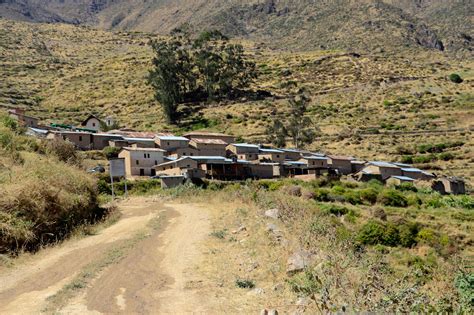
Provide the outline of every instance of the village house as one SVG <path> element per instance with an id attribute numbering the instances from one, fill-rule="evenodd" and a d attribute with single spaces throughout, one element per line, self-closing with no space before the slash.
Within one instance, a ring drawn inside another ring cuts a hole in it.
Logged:
<path id="1" fill-rule="evenodd" d="M 299 161 L 305 163 L 306 167 L 309 169 L 327 169 L 328 167 L 328 158 L 323 156 L 305 156 L 299 159 Z"/>
<path id="2" fill-rule="evenodd" d="M 292 161 L 298 161 L 302 156 L 302 154 L 300 150 L 292 149 L 278 149 L 284 152 L 285 156 L 285 160 Z"/>
<path id="3" fill-rule="evenodd" d="M 119 154 L 119 158 L 125 158 L 125 168 L 127 177 L 140 176 L 152 176 L 157 175 L 155 171 L 154 166 L 158 165 L 164 162 L 164 155 L 165 151 L 161 149 L 157 148 L 129 147 L 123 147 Z"/>
<path id="4" fill-rule="evenodd" d="M 28 127 L 32 127 L 34 128 L 38 127 L 38 125 L 39 119 L 38 119 L 34 117 L 25 115 L 25 111 L 24 110 L 19 108 L 14 108 L 16 109 L 12 109 L 8 110 L 8 113 L 11 118 L 17 121 L 20 126 Z"/>
<path id="5" fill-rule="evenodd" d="M 359 172 L 366 166 L 367 162 L 368 161 L 358 160 L 352 160 L 351 163 L 352 169 L 352 173 L 357 173 Z"/>
<path id="6" fill-rule="evenodd" d="M 221 139 L 196 138 L 192 138 L 190 142 L 190 147 L 196 150 L 202 156 L 226 156 L 226 150 L 227 142 Z"/>
<path id="7" fill-rule="evenodd" d="M 102 121 L 94 115 L 89 115 L 81 124 L 84 128 L 95 131 L 101 131 L 101 125 Z"/>
<path id="8" fill-rule="evenodd" d="M 378 179 L 385 181 L 389 178 L 393 176 L 403 176 L 401 168 L 394 164 L 386 162 L 375 161 L 373 162 L 369 162 L 367 166 L 363 168 L 361 172 L 366 175 L 374 175 L 373 178 Z M 367 179 L 371 179 L 370 176 L 366 176 Z"/>
<path id="9" fill-rule="evenodd" d="M 193 157 L 190 157 L 198 163 L 198 167 L 205 172 L 207 178 L 213 179 L 226 180 L 241 180 L 250 177 L 250 172 L 248 166 L 250 163 L 247 161 L 227 159 L 228 158 L 213 156 L 197 156 Z"/>
<path id="10" fill-rule="evenodd" d="M 95 150 L 103 150 L 105 147 L 110 146 L 111 141 L 112 142 L 114 147 L 116 143 L 123 143 L 121 144 L 123 145 L 118 147 L 123 147 L 128 145 L 128 142 L 124 140 L 123 136 L 105 133 L 94 133 L 96 134 L 92 134 L 93 142 L 93 146 L 91 147 Z"/>
<path id="11" fill-rule="evenodd" d="M 155 139 L 145 138 L 125 137 L 122 138 L 131 146 L 134 146 L 144 148 L 156 148 L 156 146 Z"/>
<path id="12" fill-rule="evenodd" d="M 233 144 L 229 144 L 226 148 L 228 155 L 235 156 L 237 159 L 250 161 L 254 161 L 258 160 L 258 156 L 260 148 L 258 145 L 244 143 L 240 143 L 236 144 L 237 143 Z"/>
<path id="13" fill-rule="evenodd" d="M 194 131 L 184 134 L 183 136 L 191 140 L 196 139 L 219 139 L 227 143 L 227 144 L 234 143 L 235 141 L 235 137 L 231 135 L 225 135 L 227 134 L 209 132 L 199 131 Z"/>
<path id="14" fill-rule="evenodd" d="M 258 160 L 264 162 L 272 162 L 281 163 L 285 161 L 285 152 L 275 149 L 260 149 L 258 155 Z"/>
<path id="15" fill-rule="evenodd" d="M 339 171 L 340 174 L 345 175 L 352 173 L 352 165 L 351 161 L 355 159 L 352 157 L 343 156 L 329 155 L 328 158 L 328 167 Z"/>
<path id="16" fill-rule="evenodd" d="M 184 137 L 176 136 L 158 136 L 155 140 L 155 142 L 158 146 L 160 148 L 167 151 L 172 151 L 178 149 L 188 148 L 189 142 L 190 140 Z"/>
<path id="17" fill-rule="evenodd" d="M 205 172 L 198 168 L 198 162 L 190 157 L 183 157 L 178 159 L 162 163 L 153 167 L 156 171 L 156 175 L 161 176 L 159 175 L 176 176 L 181 175 L 187 178 L 202 178 L 205 176 Z"/>
<path id="18" fill-rule="evenodd" d="M 177 159 L 182 157 L 191 156 L 199 156 L 200 154 L 198 150 L 194 148 L 190 147 L 186 147 L 188 148 L 181 148 L 170 151 L 168 151 L 167 156 L 171 158 Z"/>
<path id="19" fill-rule="evenodd" d="M 409 167 L 402 167 L 401 169 L 403 177 L 404 176 L 409 177 L 416 180 L 421 180 L 428 181 L 434 178 L 434 175 L 430 173 L 424 171 L 417 168 Z"/>
<path id="20" fill-rule="evenodd" d="M 89 150 L 93 149 L 93 133 L 74 131 L 49 131 L 45 139 L 60 139 L 68 141 L 74 144 L 78 149 L 83 150 Z"/>
<path id="21" fill-rule="evenodd" d="M 433 190 L 437 191 L 442 194 L 452 194 L 456 195 L 461 194 L 466 194 L 465 183 L 463 179 L 456 177 L 444 177 L 437 180 L 433 181 L 432 188 Z"/>

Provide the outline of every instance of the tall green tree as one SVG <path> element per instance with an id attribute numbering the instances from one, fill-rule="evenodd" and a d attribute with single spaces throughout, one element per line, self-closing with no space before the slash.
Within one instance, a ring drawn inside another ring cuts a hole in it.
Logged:
<path id="1" fill-rule="evenodd" d="M 286 143 L 286 137 L 292 138 L 292 142 L 295 148 L 300 148 L 313 142 L 317 129 L 313 124 L 310 117 L 306 116 L 307 104 L 310 99 L 303 94 L 299 94 L 299 95 L 291 97 L 289 101 L 290 111 L 286 124 L 277 119 L 273 123 L 267 130 L 267 140 L 277 146 L 285 147 Z"/>

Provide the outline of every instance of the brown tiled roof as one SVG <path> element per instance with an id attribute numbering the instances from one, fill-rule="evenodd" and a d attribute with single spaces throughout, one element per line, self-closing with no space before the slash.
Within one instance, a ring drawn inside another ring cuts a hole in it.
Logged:
<path id="1" fill-rule="evenodd" d="M 227 142 L 226 142 L 221 139 L 209 139 L 199 138 L 195 138 L 190 141 L 201 144 L 214 144 L 227 145 Z"/>
<path id="2" fill-rule="evenodd" d="M 345 160 L 350 161 L 354 159 L 353 157 L 345 156 L 332 155 L 328 155 L 329 158 L 335 160 Z"/>
<path id="3" fill-rule="evenodd" d="M 170 133 L 166 133 L 148 132 L 143 132 L 126 130 L 122 130 L 118 129 L 120 130 L 113 130 L 108 132 L 108 133 L 122 135 L 126 137 L 135 138 L 146 138 L 153 139 L 159 136 L 169 136 L 173 135 Z"/>
<path id="4" fill-rule="evenodd" d="M 199 131 L 192 131 L 194 132 L 190 132 L 183 135 L 186 137 L 187 136 L 212 136 L 229 137 L 234 137 L 231 135 L 227 135 L 227 134 L 211 132 Z"/>

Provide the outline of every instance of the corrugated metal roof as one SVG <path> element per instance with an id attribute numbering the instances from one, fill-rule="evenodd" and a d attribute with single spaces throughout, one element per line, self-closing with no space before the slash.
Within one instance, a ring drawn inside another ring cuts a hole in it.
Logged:
<path id="1" fill-rule="evenodd" d="M 259 149 L 260 148 L 259 145 L 250 144 L 244 143 L 237 143 L 233 144 L 230 144 L 236 147 L 240 147 L 255 148 Z"/>
<path id="2" fill-rule="evenodd" d="M 154 139 L 148 138 L 142 138 L 128 137 L 124 137 L 124 140 L 130 141 L 134 141 L 149 142 L 153 142 L 154 144 Z"/>
<path id="3" fill-rule="evenodd" d="M 157 137 L 161 140 L 178 141 L 188 141 L 190 140 L 184 137 L 178 136 L 159 136 Z"/>
<path id="4" fill-rule="evenodd" d="M 368 164 L 380 167 L 396 168 L 400 168 L 399 167 L 391 163 L 382 161 L 372 161 Z"/>
<path id="5" fill-rule="evenodd" d="M 265 153 L 284 153 L 283 151 L 276 149 L 260 149 L 260 152 Z"/>
<path id="6" fill-rule="evenodd" d="M 304 157 L 303 158 L 303 159 L 312 160 L 326 160 L 329 158 L 322 156 L 306 156 Z"/>
<path id="7" fill-rule="evenodd" d="M 141 151 L 158 152 L 165 152 L 167 151 L 157 148 L 150 148 L 132 147 L 124 147 L 123 150 L 132 151 Z"/>
<path id="8" fill-rule="evenodd" d="M 401 168 L 402 171 L 409 172 L 414 172 L 421 173 L 422 171 L 420 169 L 416 168 Z"/>
<path id="9" fill-rule="evenodd" d="M 354 159 L 353 157 L 345 156 L 332 155 L 328 155 L 329 158 L 333 160 L 347 160 L 349 161 Z"/>
<path id="10" fill-rule="evenodd" d="M 409 177 L 403 176 L 391 176 L 391 178 L 394 178 L 406 181 L 413 181 L 415 180 Z"/>

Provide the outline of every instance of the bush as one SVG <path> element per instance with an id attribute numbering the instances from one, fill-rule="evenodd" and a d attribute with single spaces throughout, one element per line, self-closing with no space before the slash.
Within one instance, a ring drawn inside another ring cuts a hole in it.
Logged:
<path id="1" fill-rule="evenodd" d="M 54 156 L 63 162 L 76 165 L 80 165 L 81 159 L 77 153 L 75 146 L 72 142 L 61 139 L 53 139 L 51 140 L 43 140 L 40 145 L 38 150 L 41 153 Z"/>
<path id="2" fill-rule="evenodd" d="M 406 197 L 401 193 L 397 190 L 389 189 L 390 190 L 385 190 L 381 192 L 381 193 L 378 197 L 378 201 L 382 204 L 386 206 L 399 207 L 407 207 L 408 205 L 408 201 Z"/>
<path id="3" fill-rule="evenodd" d="M 315 272 L 311 270 L 307 270 L 303 273 L 298 274 L 289 279 L 288 282 L 292 291 L 298 294 L 301 294 L 305 296 L 310 296 L 316 293 L 318 293 L 322 285 L 322 283 Z"/>
<path id="4" fill-rule="evenodd" d="M 367 245 L 381 245 L 394 247 L 396 246 L 411 247 L 417 243 L 417 234 L 419 230 L 419 225 L 416 223 L 409 223 L 397 224 L 390 222 L 385 223 L 373 220 L 371 220 L 360 229 L 356 239 L 361 243 Z"/>
<path id="5" fill-rule="evenodd" d="M 348 214 L 351 210 L 343 206 L 334 205 L 330 205 L 328 206 L 324 206 L 323 208 L 323 212 L 327 214 L 332 214 L 336 216 L 342 216 Z"/>
<path id="6" fill-rule="evenodd" d="M 460 75 L 456 73 L 453 73 L 449 75 L 449 80 L 454 83 L 458 84 L 463 82 L 463 80 Z"/>
<path id="7" fill-rule="evenodd" d="M 375 204 L 377 200 L 378 193 L 379 193 L 377 189 L 373 187 L 368 187 L 370 188 L 362 189 L 360 192 L 360 196 L 362 199 L 370 204 Z"/>
<path id="8" fill-rule="evenodd" d="M 330 192 L 329 190 L 324 188 L 320 188 L 320 189 L 315 190 L 315 200 L 323 202 L 327 202 L 330 201 L 329 194 L 330 196 Z"/>
<path id="9" fill-rule="evenodd" d="M 246 288 L 250 289 L 255 288 L 255 284 L 252 280 L 244 279 L 237 279 L 235 282 L 236 286 L 239 288 Z"/>
<path id="10" fill-rule="evenodd" d="M 110 147 L 108 146 L 104 148 L 103 151 L 104 154 L 107 159 L 117 158 L 119 153 L 121 149 L 118 147 Z"/>
<path id="11" fill-rule="evenodd" d="M 361 204 L 363 203 L 361 195 L 359 191 L 357 190 L 349 190 L 351 191 L 346 191 L 343 195 L 345 201 L 349 203 L 354 205 Z"/>

